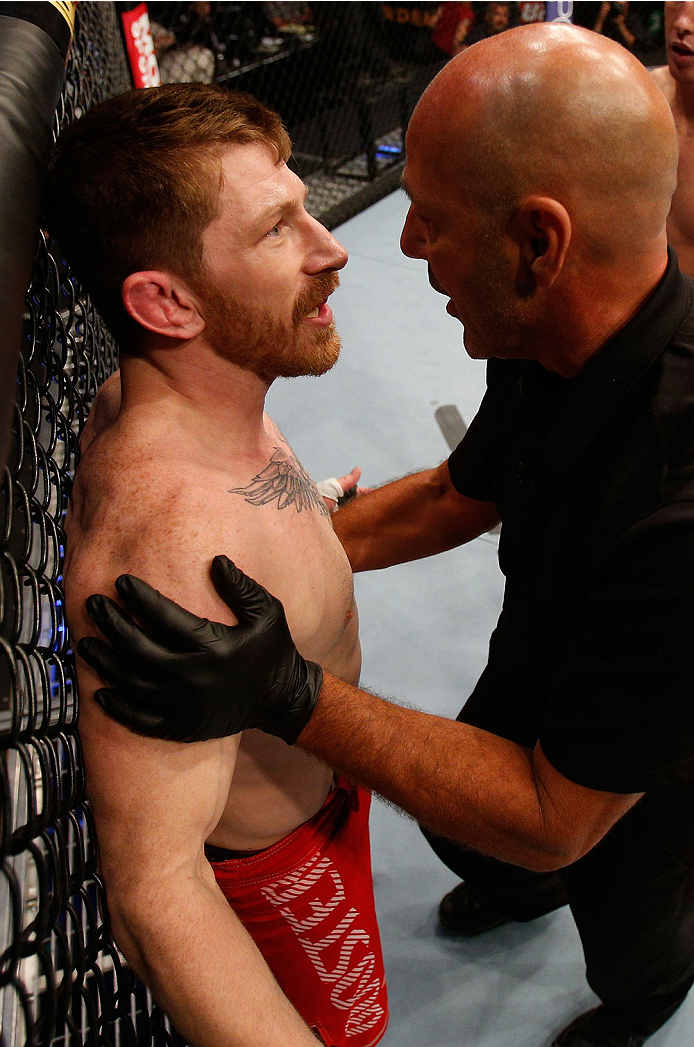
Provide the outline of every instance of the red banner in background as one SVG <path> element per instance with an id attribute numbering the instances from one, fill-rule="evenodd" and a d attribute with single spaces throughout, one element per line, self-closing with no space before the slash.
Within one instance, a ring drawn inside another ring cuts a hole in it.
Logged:
<path id="1" fill-rule="evenodd" d="M 143 2 L 134 6 L 129 10 L 121 12 L 121 17 L 127 53 L 135 88 L 151 87 L 160 85 L 160 77 L 150 27 L 147 5 Z"/>

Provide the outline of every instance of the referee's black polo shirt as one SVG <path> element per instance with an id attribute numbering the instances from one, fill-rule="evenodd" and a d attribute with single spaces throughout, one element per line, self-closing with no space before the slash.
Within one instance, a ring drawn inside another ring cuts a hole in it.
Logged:
<path id="1" fill-rule="evenodd" d="M 577 378 L 562 379 L 530 361 L 490 361 L 486 396 L 466 435 L 449 459 L 452 482 L 463 495 L 496 502 L 502 521 L 499 555 L 506 582 L 503 611 L 491 640 L 488 663 L 460 718 L 530 748 L 539 740 L 548 759 L 565 777 L 591 788 L 619 792 L 640 792 L 694 778 L 694 282 L 682 276 L 672 255 L 664 278 L 635 318 L 599 351 Z"/>

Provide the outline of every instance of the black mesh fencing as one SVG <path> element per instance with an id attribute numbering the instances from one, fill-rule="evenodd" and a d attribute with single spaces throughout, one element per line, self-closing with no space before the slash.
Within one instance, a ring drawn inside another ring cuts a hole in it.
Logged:
<path id="1" fill-rule="evenodd" d="M 0 905 L 0 1041 L 4 1047 L 183 1043 L 168 1031 L 163 1017 L 122 959 L 111 939 L 103 889 L 96 868 L 95 832 L 85 792 L 77 725 L 77 697 L 73 656 L 66 628 L 61 584 L 65 546 L 63 525 L 77 458 L 79 435 L 98 387 L 117 365 L 117 350 L 90 302 L 67 269 L 56 246 L 41 232 L 26 301 L 11 447 L 0 496 L 0 783 L 2 798 Z M 55 119 L 55 130 L 106 96 L 131 87 L 115 6 L 110 3 L 80 3 L 64 89 Z"/>
<path id="2" fill-rule="evenodd" d="M 498 30 L 500 15 L 503 29 L 560 15 L 559 6 L 569 18 L 593 29 L 601 7 L 600 3 L 442 3 L 416 2 L 218 3 L 149 2 L 153 38 L 162 82 L 193 80 L 220 84 L 251 93 L 280 113 L 293 141 L 295 168 L 309 187 L 308 209 L 331 229 L 397 186 L 404 164 L 404 136 L 413 107 L 430 80 L 458 50 Z M 632 5 L 629 23 L 634 32 L 633 52 L 649 66 L 663 62 L 663 3 L 644 2 Z M 609 18 L 603 32 L 614 35 Z"/>

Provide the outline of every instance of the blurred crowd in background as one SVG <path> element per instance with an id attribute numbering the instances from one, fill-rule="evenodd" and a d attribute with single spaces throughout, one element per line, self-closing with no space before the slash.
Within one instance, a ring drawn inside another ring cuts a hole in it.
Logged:
<path id="1" fill-rule="evenodd" d="M 321 45 L 330 53 L 325 74 L 335 76 L 333 44 L 339 40 L 340 60 L 337 72 L 366 58 L 360 72 L 374 77 L 398 74 L 401 63 L 430 63 L 441 57 L 452 56 L 478 40 L 524 23 L 545 21 L 547 5 L 543 2 L 487 3 L 460 2 L 428 3 L 234 3 L 201 1 L 192 3 L 150 2 L 148 6 L 162 82 L 193 79 L 209 82 L 235 74 L 256 62 L 275 57 L 290 50 Z M 664 62 L 663 3 L 580 3 L 561 5 L 572 21 L 617 40 L 650 66 Z"/>

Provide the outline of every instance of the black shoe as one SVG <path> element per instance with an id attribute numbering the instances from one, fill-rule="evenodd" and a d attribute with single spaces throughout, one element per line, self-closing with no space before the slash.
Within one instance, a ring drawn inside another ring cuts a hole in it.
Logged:
<path id="1" fill-rule="evenodd" d="M 440 903 L 438 913 L 441 926 L 449 933 L 464 936 L 476 936 L 510 921 L 511 917 L 501 910 L 485 905 L 476 899 L 464 881 L 446 895 Z"/>
<path id="2" fill-rule="evenodd" d="M 447 933 L 467 937 L 478 935 L 509 922 L 528 922 L 566 904 L 567 900 L 565 893 L 546 902 L 542 908 L 512 913 L 479 900 L 466 882 L 462 882 L 442 899 L 438 912 L 441 926 Z"/>
<path id="3" fill-rule="evenodd" d="M 604 1020 L 604 1007 L 600 1006 L 578 1017 L 565 1028 L 552 1042 L 551 1047 L 642 1047 L 649 1036 L 622 1029 L 617 1030 L 608 1027 Z"/>

